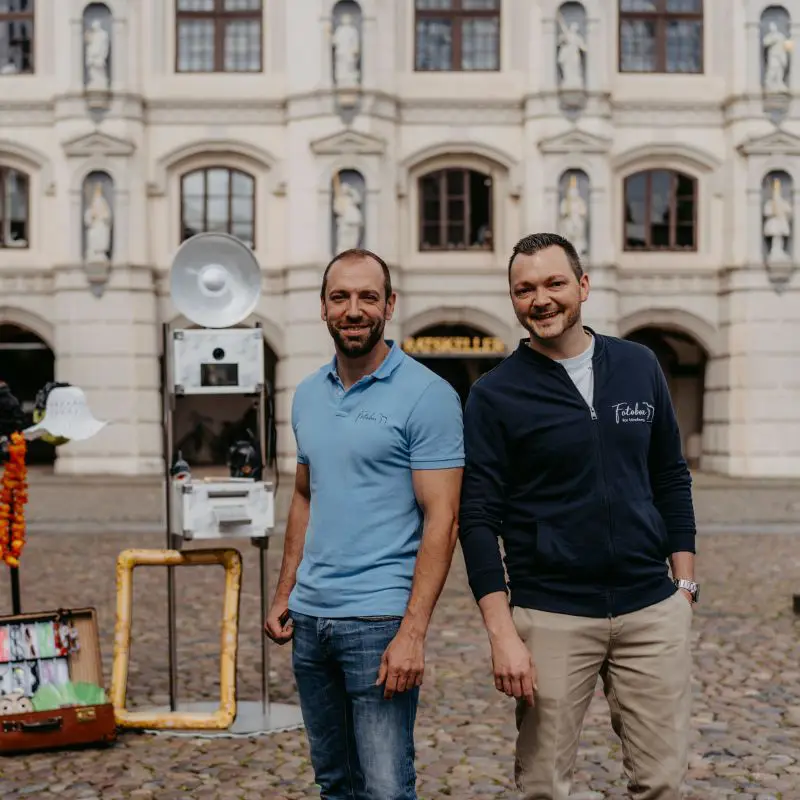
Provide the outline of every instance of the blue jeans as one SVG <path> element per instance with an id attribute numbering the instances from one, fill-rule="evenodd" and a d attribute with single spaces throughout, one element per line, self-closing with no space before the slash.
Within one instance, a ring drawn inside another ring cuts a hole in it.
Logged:
<path id="1" fill-rule="evenodd" d="M 401 618 L 347 619 L 318 618 L 291 612 L 294 623 L 293 648 L 293 666 L 316 780 L 324 800 L 416 800 L 414 729 L 419 693 L 418 687 L 394 695 L 390 700 L 383 697 L 384 685 L 376 685 L 382 654 L 398 631 Z"/>

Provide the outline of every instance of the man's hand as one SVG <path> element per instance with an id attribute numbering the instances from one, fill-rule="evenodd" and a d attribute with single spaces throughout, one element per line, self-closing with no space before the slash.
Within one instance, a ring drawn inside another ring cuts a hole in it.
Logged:
<path id="1" fill-rule="evenodd" d="M 679 589 L 679 592 L 685 597 L 689 604 L 692 609 L 694 608 L 694 604 L 693 599 L 691 594 L 688 590 L 684 589 Z"/>
<path id="2" fill-rule="evenodd" d="M 291 640 L 293 635 L 293 622 L 289 616 L 288 603 L 288 599 L 280 598 L 276 597 L 268 613 L 265 624 L 265 633 L 271 640 L 280 645 L 285 644 Z"/>
<path id="3" fill-rule="evenodd" d="M 401 628 L 384 652 L 381 661 L 376 685 L 385 684 L 384 693 L 384 698 L 389 699 L 397 692 L 402 692 L 422 685 L 424 668 L 424 637 L 406 632 Z"/>
<path id="4" fill-rule="evenodd" d="M 528 649 L 515 632 L 508 632 L 504 636 L 490 638 L 495 685 L 497 689 L 508 696 L 519 699 L 524 697 L 531 707 L 534 703 L 534 693 L 537 689 L 536 678 L 536 672 L 533 659 Z"/>

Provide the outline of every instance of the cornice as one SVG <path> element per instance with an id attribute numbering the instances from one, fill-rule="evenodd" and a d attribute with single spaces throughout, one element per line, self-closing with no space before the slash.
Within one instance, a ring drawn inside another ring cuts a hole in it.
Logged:
<path id="1" fill-rule="evenodd" d="M 524 119 L 523 104 L 521 100 L 509 99 L 497 99 L 464 96 L 447 98 L 403 99 L 398 101 L 398 122 L 408 124 L 493 125 L 521 125 Z"/>
<path id="2" fill-rule="evenodd" d="M 146 100 L 144 106 L 144 120 L 146 124 L 197 124 L 201 125 L 226 124 L 248 124 L 283 125 L 287 122 L 286 103 L 283 99 L 232 98 L 226 99 L 187 98 L 159 98 Z"/>

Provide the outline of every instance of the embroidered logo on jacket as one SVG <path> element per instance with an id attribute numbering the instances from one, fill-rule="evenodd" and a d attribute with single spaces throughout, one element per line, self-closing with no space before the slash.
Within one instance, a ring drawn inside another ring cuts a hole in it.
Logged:
<path id="1" fill-rule="evenodd" d="M 611 407 L 615 410 L 615 420 L 617 424 L 637 422 L 646 423 L 652 423 L 654 418 L 654 406 L 646 402 L 642 401 L 632 405 L 626 402 L 616 404 Z"/>

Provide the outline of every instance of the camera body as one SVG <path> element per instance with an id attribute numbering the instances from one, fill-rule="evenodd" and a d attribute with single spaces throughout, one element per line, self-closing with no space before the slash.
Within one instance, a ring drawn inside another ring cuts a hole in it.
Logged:
<path id="1" fill-rule="evenodd" d="M 261 391 L 264 384 L 264 343 L 262 331 L 258 328 L 229 328 L 225 329 L 184 329 L 174 331 L 172 336 L 173 352 L 172 364 L 174 373 L 171 379 L 175 395 L 198 394 L 255 394 Z"/>

